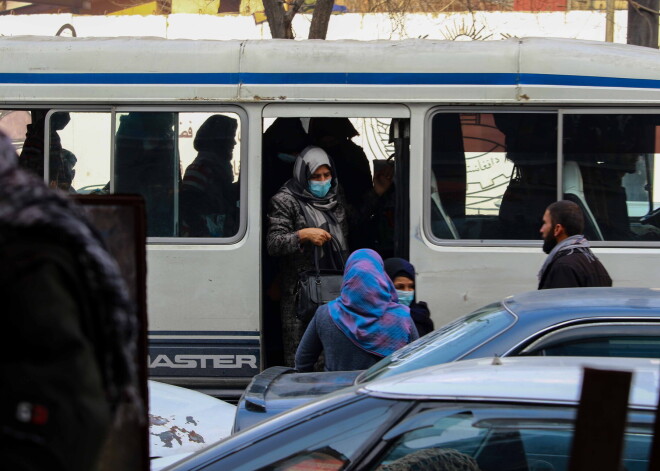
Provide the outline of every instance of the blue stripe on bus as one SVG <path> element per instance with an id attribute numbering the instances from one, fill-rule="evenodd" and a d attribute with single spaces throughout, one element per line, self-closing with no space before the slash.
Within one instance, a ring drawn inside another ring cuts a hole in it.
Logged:
<path id="1" fill-rule="evenodd" d="M 660 88 L 660 80 L 568 75 L 497 73 L 264 73 L 84 73 L 77 74 L 68 73 L 0 73 L 0 83 L 9 84 L 79 84 L 100 85 L 104 84 L 133 85 L 234 85 L 238 84 L 267 85 L 304 85 L 308 84 L 343 85 L 539 85 L 641 88 Z"/>

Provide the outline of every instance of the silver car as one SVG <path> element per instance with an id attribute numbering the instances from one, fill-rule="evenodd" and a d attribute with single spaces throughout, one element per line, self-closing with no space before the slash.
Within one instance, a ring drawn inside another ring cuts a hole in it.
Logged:
<path id="1" fill-rule="evenodd" d="M 518 357 L 468 360 L 426 368 L 342 390 L 247 429 L 171 467 L 170 471 L 198 471 L 299 470 L 303 469 L 389 471 L 434 469 L 459 469 L 475 471 L 567 470 L 584 367 L 633 371 L 633 384 L 630 394 L 628 425 L 624 438 L 623 466 L 629 471 L 647 470 L 658 394 L 660 359 L 558 357 Z M 447 463 L 462 463 L 462 467 L 438 467 L 440 461 Z"/>

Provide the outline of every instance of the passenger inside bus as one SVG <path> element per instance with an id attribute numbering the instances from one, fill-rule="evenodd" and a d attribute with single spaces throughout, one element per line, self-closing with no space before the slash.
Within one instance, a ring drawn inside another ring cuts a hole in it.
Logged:
<path id="1" fill-rule="evenodd" d="M 177 234 L 174 219 L 174 203 L 175 193 L 178 188 L 180 179 L 180 171 L 173 175 L 174 169 L 178 169 L 176 163 L 176 140 L 174 132 L 176 113 L 131 112 L 120 116 L 116 137 L 114 176 L 115 180 L 114 193 L 133 194 L 141 194 L 144 198 L 148 216 L 147 225 L 147 235 L 153 237 L 171 237 Z"/>
<path id="2" fill-rule="evenodd" d="M 290 179 L 293 173 L 293 165 L 300 152 L 311 143 L 309 138 L 299 118 L 277 118 L 264 133 L 262 143 L 263 177 L 263 199 L 265 208 L 269 201 L 286 181 Z"/>
<path id="3" fill-rule="evenodd" d="M 239 184 L 235 181 L 231 163 L 238 124 L 236 119 L 222 115 L 213 115 L 202 124 L 194 140 L 194 147 L 198 154 L 194 161 L 187 167 L 181 184 L 180 201 L 181 235 L 192 237 L 228 237 L 237 233 L 239 221 L 238 209 L 239 193 Z"/>
<path id="4" fill-rule="evenodd" d="M 627 190 L 624 186 L 624 177 L 637 171 L 637 163 L 642 155 L 655 153 L 656 123 L 650 121 L 646 115 L 566 115 L 565 120 L 564 156 L 566 160 L 576 162 L 580 171 L 586 203 L 598 224 L 604 240 L 657 240 L 659 234 L 650 228 L 630 224 Z"/>
<path id="5" fill-rule="evenodd" d="M 73 167 L 75 163 L 75 156 L 70 152 L 62 148 L 61 139 L 58 132 L 66 127 L 70 120 L 69 112 L 59 112 L 51 115 L 49 126 L 50 131 L 49 140 L 49 183 L 52 188 L 56 187 L 66 191 L 70 191 L 73 178 Z M 47 110 L 31 110 L 32 124 L 28 124 L 26 136 L 19 159 L 19 165 L 23 168 L 28 170 L 43 178 L 44 174 L 44 161 L 46 118 Z"/>
<path id="6" fill-rule="evenodd" d="M 262 141 L 262 171 L 263 177 L 262 202 L 263 213 L 262 228 L 268 228 L 266 213 L 270 200 L 282 186 L 293 174 L 293 165 L 300 152 L 310 144 L 309 138 L 299 118 L 277 118 L 264 133 Z M 280 314 L 281 288 L 281 278 L 278 258 L 266 256 L 262 258 L 262 282 L 265 289 L 263 299 L 262 317 L 263 347 L 266 352 L 264 356 L 266 363 L 265 367 L 284 364 L 284 357 L 282 339 L 282 330 Z M 265 235 L 262 240 L 262 253 L 267 254 L 266 241 Z"/>
<path id="7" fill-rule="evenodd" d="M 331 158 L 334 164 L 337 177 L 341 182 L 346 201 L 351 206 L 358 207 L 364 204 L 364 200 L 373 188 L 372 177 L 368 159 L 362 147 L 354 143 L 351 139 L 359 134 L 348 118 L 311 118 L 309 124 L 309 134 L 313 144 L 324 149 Z M 349 246 L 354 249 L 373 246 L 373 241 L 369 236 L 369 232 L 358 226 L 352 226 L 349 231 Z M 361 225 L 365 221 L 360 221 Z"/>
<path id="8" fill-rule="evenodd" d="M 410 156 L 409 147 L 409 120 L 393 118 L 390 123 L 387 143 L 393 147 L 394 152 L 386 159 L 373 159 L 374 175 L 380 175 L 384 172 L 391 173 L 392 177 L 392 184 L 377 201 L 377 205 L 371 216 L 369 223 L 358 229 L 365 232 L 367 247 L 376 250 L 383 259 L 399 256 L 408 256 L 407 240 L 409 227 L 407 209 L 409 205 L 409 160 Z"/>
<path id="9" fill-rule="evenodd" d="M 504 136 L 504 147 L 506 151 L 506 158 L 514 165 L 511 179 L 502 197 L 499 214 L 501 232 L 500 239 L 533 240 L 538 238 L 538 215 L 543 213 L 549 204 L 557 200 L 557 171 L 556 156 L 557 152 L 556 125 L 557 117 L 549 114 L 529 114 L 499 113 L 493 115 L 497 128 Z M 592 237 L 591 233 L 586 236 Z"/>

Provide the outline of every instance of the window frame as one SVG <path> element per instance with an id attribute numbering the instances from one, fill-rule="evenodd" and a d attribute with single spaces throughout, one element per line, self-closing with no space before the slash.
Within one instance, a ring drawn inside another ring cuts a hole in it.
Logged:
<path id="1" fill-rule="evenodd" d="M 39 108 L 48 109 L 44 121 L 44 173 L 42 177 L 45 183 L 48 184 L 50 168 L 50 132 L 48 132 L 50 128 L 50 121 L 53 114 L 61 112 L 76 113 L 109 113 L 111 122 L 111 136 L 113 136 L 113 106 L 66 106 L 52 105 L 54 106 L 33 107 L 25 108 L 29 111 Z M 114 141 L 111 137 L 110 147 L 111 163 L 111 167 L 110 171 L 112 172 L 112 157 L 114 150 Z"/>
<path id="2" fill-rule="evenodd" d="M 115 139 L 117 124 L 116 113 L 141 112 L 181 113 L 233 113 L 237 116 L 241 137 L 240 161 L 239 216 L 239 227 L 237 233 L 230 237 L 183 237 L 179 236 L 165 237 L 147 237 L 147 243 L 151 245 L 235 245 L 245 237 L 247 232 L 248 206 L 248 157 L 249 125 L 247 112 L 241 106 L 218 104 L 216 105 L 197 106 L 191 105 L 143 105 L 125 105 L 112 107 L 112 126 L 111 175 L 114 175 L 115 155 Z M 114 180 L 111 180 L 111 193 L 114 192 Z M 185 169 L 181 169 L 183 178 Z"/>
<path id="3" fill-rule="evenodd" d="M 185 113 L 235 113 L 238 119 L 241 135 L 241 149 L 240 158 L 241 180 L 239 192 L 240 209 L 239 214 L 239 227 L 235 236 L 218 238 L 210 237 L 147 237 L 147 244 L 152 245 L 234 245 L 243 239 L 247 234 L 248 202 L 248 189 L 247 185 L 249 128 L 248 113 L 244 108 L 234 105 L 216 104 L 200 106 L 196 105 L 168 104 L 148 105 L 53 105 L 14 108 L 9 106 L 5 109 L 29 110 L 34 109 L 48 109 L 45 119 L 46 130 L 49 129 L 51 116 L 55 113 L 61 112 L 78 113 L 109 113 L 111 122 L 110 135 L 110 153 L 111 157 L 110 168 L 110 194 L 114 194 L 114 184 L 115 150 L 115 137 L 117 129 L 117 113 L 138 112 Z M 44 147 L 44 172 L 43 179 L 47 183 L 49 171 L 50 133 L 45 132 Z"/>
<path id="4" fill-rule="evenodd" d="M 600 108 L 586 108 L 582 105 L 576 106 L 555 106 L 549 107 L 536 106 L 523 108 L 508 106 L 481 106 L 473 108 L 462 106 L 433 106 L 427 110 L 424 123 L 423 162 L 424 177 L 423 182 L 422 229 L 426 238 L 432 246 L 449 247 L 513 247 L 540 248 L 542 244 L 541 238 L 535 240 L 479 239 L 443 239 L 438 237 L 433 233 L 431 225 L 431 214 L 432 210 L 431 197 L 432 157 L 432 134 L 433 118 L 438 114 L 464 113 L 475 114 L 498 114 L 502 113 L 513 114 L 554 114 L 557 118 L 557 171 L 556 200 L 562 199 L 564 157 L 563 152 L 563 126 L 564 116 L 570 114 L 655 114 L 660 115 L 660 108 L 632 108 L 628 107 L 616 108 L 611 106 Z M 607 241 L 590 241 L 590 246 L 598 248 L 604 247 L 613 248 L 660 248 L 660 241 Z M 542 215 L 539 215 L 539 226 L 540 228 Z"/>
<path id="5" fill-rule="evenodd" d="M 612 107 L 596 108 L 587 108 L 581 107 L 569 108 L 558 108 L 558 132 L 560 139 L 558 146 L 558 161 L 559 169 L 563 169 L 564 156 L 563 155 L 563 116 L 568 115 L 584 114 L 599 115 L 617 114 L 622 115 L 626 114 L 633 115 L 650 115 L 655 114 L 660 116 L 660 108 L 616 108 Z M 660 241 L 655 242 L 651 241 L 622 241 L 607 240 L 603 241 L 590 241 L 590 245 L 594 247 L 610 247 L 615 248 L 624 247 L 647 248 L 655 248 L 660 247 Z M 558 172 L 558 188 L 562 188 L 563 184 L 563 172 Z"/>

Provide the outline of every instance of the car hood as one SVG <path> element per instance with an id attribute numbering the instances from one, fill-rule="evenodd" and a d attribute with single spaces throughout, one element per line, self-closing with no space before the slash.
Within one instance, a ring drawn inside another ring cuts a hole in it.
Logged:
<path id="1" fill-rule="evenodd" d="M 307 373 L 297 373 L 293 368 L 279 367 L 271 367 L 256 375 L 246 389 L 238 404 L 233 431 L 234 433 L 280 413 L 309 402 L 324 395 L 352 385 L 361 371 Z"/>
<path id="2" fill-rule="evenodd" d="M 236 406 L 197 391 L 149 380 L 149 416 L 150 456 L 154 460 L 175 455 L 183 455 L 197 451 L 229 435 L 234 418 Z"/>

